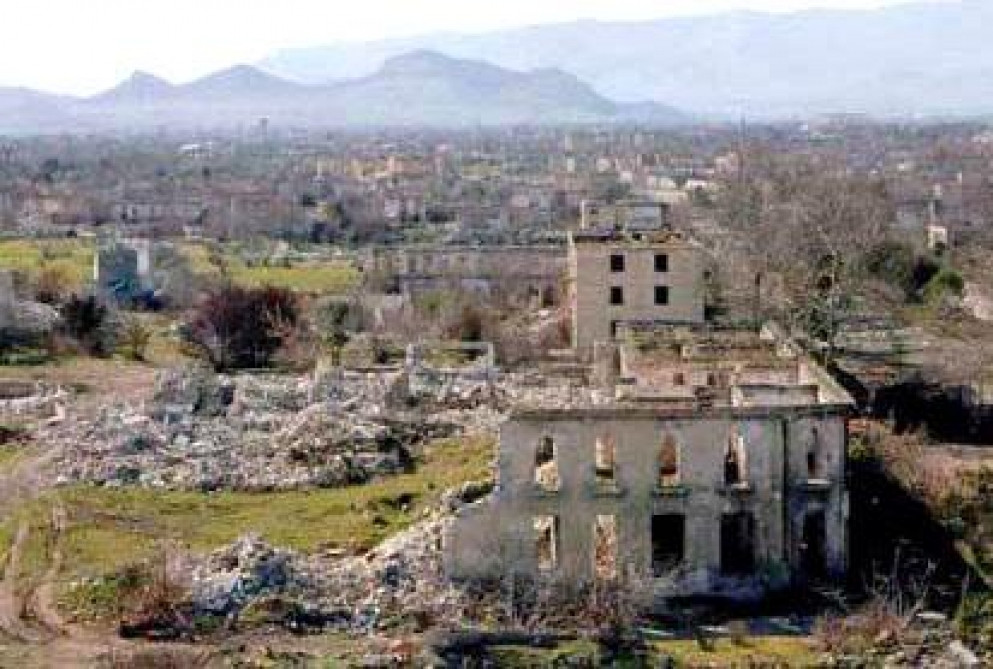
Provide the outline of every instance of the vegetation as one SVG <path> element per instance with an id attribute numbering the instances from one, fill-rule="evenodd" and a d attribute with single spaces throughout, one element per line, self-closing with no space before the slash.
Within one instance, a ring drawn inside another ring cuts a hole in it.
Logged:
<path id="1" fill-rule="evenodd" d="M 218 371 L 240 368 L 256 368 L 268 365 L 276 352 L 291 335 L 301 318 L 297 298 L 290 290 L 277 288 L 248 289 L 235 286 L 227 286 L 208 295 L 195 310 L 189 326 L 189 340 Z"/>
<path id="2" fill-rule="evenodd" d="M 104 355 L 110 352 L 113 342 L 114 336 L 108 307 L 92 296 L 82 298 L 74 295 L 61 306 L 62 326 L 62 332 L 85 351 L 93 355 Z"/>
<path id="3" fill-rule="evenodd" d="M 64 285 L 59 286 L 59 290 L 80 291 L 92 278 L 95 245 L 92 240 L 78 239 L 66 239 L 64 240 L 30 240 L 0 241 L 0 269 L 13 269 L 26 273 L 33 282 L 47 274 L 48 278 L 41 282 L 49 285 L 54 277 L 59 277 L 60 282 L 65 281 Z"/>
<path id="4" fill-rule="evenodd" d="M 346 488 L 266 494 L 167 492 L 134 488 L 121 489 L 78 487 L 61 490 L 55 495 L 70 512 L 69 527 L 61 539 L 66 564 L 72 567 L 67 579 L 90 578 L 66 600 L 71 609 L 97 617 L 107 613 L 126 582 L 127 569 L 142 561 L 152 559 L 171 544 L 203 551 L 226 545 L 245 533 L 257 533 L 271 543 L 307 552 L 334 546 L 361 552 L 415 523 L 425 510 L 437 504 L 443 491 L 467 482 L 488 479 L 493 443 L 486 439 L 440 441 L 427 447 L 414 472 Z M 44 510 L 55 501 L 48 497 L 24 512 L 37 514 L 39 542 L 52 535 L 44 521 Z M 411 501 L 409 505 L 396 503 L 401 499 Z"/>

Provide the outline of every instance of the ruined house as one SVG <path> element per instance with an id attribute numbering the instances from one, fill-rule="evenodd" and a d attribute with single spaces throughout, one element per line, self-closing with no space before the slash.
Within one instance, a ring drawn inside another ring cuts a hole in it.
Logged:
<path id="1" fill-rule="evenodd" d="M 126 242 L 115 239 L 101 245 L 94 257 L 94 280 L 97 293 L 104 297 L 121 300 L 132 299 L 146 289 L 151 271 L 151 244 L 143 240 L 131 240 Z"/>
<path id="2" fill-rule="evenodd" d="M 462 511 L 446 537 L 447 569 L 456 580 L 510 575 L 546 576 L 575 585 L 621 579 L 662 596 L 697 595 L 759 596 L 770 588 L 800 582 L 841 577 L 847 563 L 846 417 L 851 406 L 850 396 L 773 325 L 756 331 L 723 331 L 704 324 L 697 249 L 679 236 L 622 239 L 613 233 L 575 238 L 572 255 L 578 344 L 592 349 L 591 384 L 568 404 L 518 406 L 501 428 L 495 493 Z M 668 284 L 672 304 L 656 305 L 643 297 L 614 311 L 606 304 L 612 284 L 603 277 L 613 278 L 632 296 Z M 680 275 L 677 281 L 660 281 L 672 271 Z M 656 263 L 659 255 L 667 256 L 665 272 Z"/>
<path id="3" fill-rule="evenodd" d="M 704 324 L 704 252 L 697 243 L 672 230 L 638 231 L 608 227 L 580 231 L 570 235 L 568 263 L 570 300 L 572 304 L 573 345 L 582 356 L 589 357 L 595 343 L 613 339 L 621 323 L 637 323 L 660 326 L 676 324 Z"/>
<path id="4" fill-rule="evenodd" d="M 486 294 L 505 289 L 515 295 L 534 298 L 546 304 L 554 301 L 561 290 L 565 274 L 566 255 L 563 248 L 556 246 L 463 246 L 425 245 L 372 251 L 364 260 L 363 267 L 366 274 L 378 276 L 391 288 L 404 295 L 413 296 L 440 291 L 452 290 Z"/>

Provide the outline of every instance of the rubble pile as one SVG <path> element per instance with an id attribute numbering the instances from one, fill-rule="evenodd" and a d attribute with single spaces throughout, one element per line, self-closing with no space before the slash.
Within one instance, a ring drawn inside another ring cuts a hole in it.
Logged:
<path id="1" fill-rule="evenodd" d="M 457 416 L 438 417 L 389 411 L 386 404 L 396 380 L 378 375 L 339 374 L 334 379 L 256 375 L 226 377 L 195 369 L 165 373 L 159 378 L 154 399 L 146 405 L 105 405 L 96 415 L 82 415 L 45 428 L 43 438 L 60 447 L 57 463 L 60 483 L 84 482 L 113 486 L 128 485 L 187 490 L 233 490 L 260 491 L 339 486 L 405 470 L 411 465 L 413 452 L 422 442 L 455 434 L 465 426 L 449 420 Z"/>
<path id="2" fill-rule="evenodd" d="M 71 412 L 67 419 L 40 427 L 39 437 L 56 447 L 58 482 L 207 491 L 220 490 L 267 491 L 348 485 L 409 470 L 422 443 L 459 434 L 494 434 L 511 406 L 571 405 L 590 402 L 589 394 L 579 387 L 518 374 L 487 377 L 448 375 L 427 400 L 425 394 L 411 395 L 408 370 L 345 371 L 339 368 L 321 369 L 311 375 L 247 374 L 219 375 L 197 366 L 160 373 L 152 400 L 142 404 L 105 405 L 97 412 Z"/>
<path id="3" fill-rule="evenodd" d="M 236 618 L 261 602 L 283 601 L 293 603 L 282 607 L 285 617 L 277 622 L 290 625 L 303 619 L 318 627 L 359 632 L 392 627 L 417 617 L 435 619 L 458 610 L 461 595 L 442 575 L 441 538 L 450 519 L 443 516 L 435 516 L 391 538 L 369 553 L 356 557 L 335 558 L 324 555 L 306 556 L 290 551 L 273 548 L 252 534 L 206 556 L 194 569 L 191 592 L 194 610 L 198 613 Z"/>

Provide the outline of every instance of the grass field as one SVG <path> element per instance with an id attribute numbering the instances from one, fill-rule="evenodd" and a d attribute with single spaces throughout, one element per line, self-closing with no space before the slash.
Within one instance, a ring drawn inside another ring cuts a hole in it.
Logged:
<path id="1" fill-rule="evenodd" d="M 235 284 L 253 287 L 266 285 L 285 288 L 308 294 L 338 294 L 345 293 L 356 285 L 359 279 L 359 272 L 350 262 L 339 260 L 298 262 L 287 267 L 274 265 L 248 265 L 230 248 L 219 251 L 202 244 L 187 243 L 180 247 L 196 273 L 217 278 L 225 271 Z"/>
<path id="2" fill-rule="evenodd" d="M 0 541 L 11 537 L 19 521 L 29 518 L 41 548 L 51 541 L 51 530 L 46 528 L 47 517 L 57 497 L 69 512 L 69 526 L 61 539 L 61 546 L 71 572 L 63 575 L 67 579 L 100 576 L 159 553 L 164 543 L 178 544 L 202 552 L 225 545 L 247 532 L 257 533 L 275 545 L 292 548 L 306 552 L 331 547 L 365 550 L 418 521 L 425 510 L 435 505 L 444 491 L 465 482 L 488 478 L 493 445 L 490 440 L 474 439 L 462 441 L 441 441 L 427 448 L 416 472 L 346 488 L 266 494 L 244 493 L 205 494 L 125 488 L 74 487 L 62 489 L 25 507 L 0 528 Z M 37 559 L 30 560 L 30 570 L 36 573 L 44 567 L 43 549 Z M 405 497 L 413 500 L 406 509 L 396 502 Z"/>
<path id="3" fill-rule="evenodd" d="M 16 240 L 0 241 L 0 269 L 11 269 L 26 272 L 29 276 L 36 277 L 43 271 L 56 273 L 65 278 L 67 288 L 78 290 L 85 286 L 92 278 L 95 241 L 87 239 L 60 239 L 58 240 Z"/>
<path id="4" fill-rule="evenodd" d="M 746 638 L 737 643 L 730 640 L 718 640 L 710 650 L 703 650 L 695 640 L 667 641 L 648 645 L 648 666 L 672 666 L 689 669 L 703 668 L 750 669 L 757 667 L 782 667 L 799 668 L 824 666 L 823 659 L 809 639 L 800 637 L 779 637 L 760 636 Z M 509 646 L 493 648 L 491 654 L 499 667 L 524 668 L 570 666 L 599 666 L 602 651 L 594 644 L 586 640 L 560 644 L 552 649 L 543 649 Z M 632 668 L 646 666 L 640 658 L 616 659 L 610 666 Z"/>

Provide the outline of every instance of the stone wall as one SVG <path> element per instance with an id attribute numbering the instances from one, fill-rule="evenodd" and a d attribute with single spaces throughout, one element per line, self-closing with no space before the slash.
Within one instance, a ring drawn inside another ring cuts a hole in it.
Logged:
<path id="1" fill-rule="evenodd" d="M 589 352 L 595 342 L 610 340 L 614 334 L 613 323 L 628 322 L 699 324 L 704 323 L 704 301 L 703 260 L 702 251 L 695 245 L 682 241 L 663 242 L 609 241 L 600 242 L 572 240 L 569 251 L 569 286 L 573 309 L 573 345 L 582 352 Z M 668 288 L 668 304 L 656 304 L 655 290 L 656 286 Z M 611 287 L 621 288 L 623 292 L 623 305 L 611 305 Z M 624 271 L 611 271 L 611 255 L 624 256 Z M 666 255 L 667 271 L 656 271 L 655 255 Z"/>
<path id="2" fill-rule="evenodd" d="M 645 575 L 652 570 L 652 515 L 671 514 L 685 516 L 684 559 L 675 583 L 666 579 L 667 594 L 710 593 L 721 589 L 723 583 L 758 582 L 761 574 L 784 566 L 793 574 L 801 572 L 804 522 L 807 512 L 825 512 L 826 571 L 836 576 L 844 572 L 846 561 L 845 422 L 839 415 L 718 411 L 702 417 L 655 418 L 648 412 L 626 415 L 619 410 L 614 416 L 576 413 L 518 416 L 505 424 L 501 432 L 498 490 L 490 500 L 464 510 L 445 540 L 449 573 L 457 579 L 491 576 L 511 570 L 531 575 L 539 574 L 534 519 L 539 516 L 556 516 L 558 562 L 553 573 L 575 582 L 588 582 L 594 575 L 594 523 L 598 515 L 614 516 L 617 524 L 617 555 L 622 572 Z M 751 577 L 727 580 L 721 577 L 721 515 L 740 511 L 754 513 L 756 573 Z M 546 492 L 534 481 L 538 446 L 545 437 L 553 439 L 559 483 L 557 492 Z M 747 486 L 730 487 L 725 484 L 725 457 L 731 436 L 743 436 L 746 452 Z M 615 444 L 614 485 L 605 487 L 595 474 L 595 442 L 607 438 Z M 661 444 L 669 436 L 679 447 L 679 484 L 660 485 Z M 807 461 L 812 452 L 817 462 Z"/>

